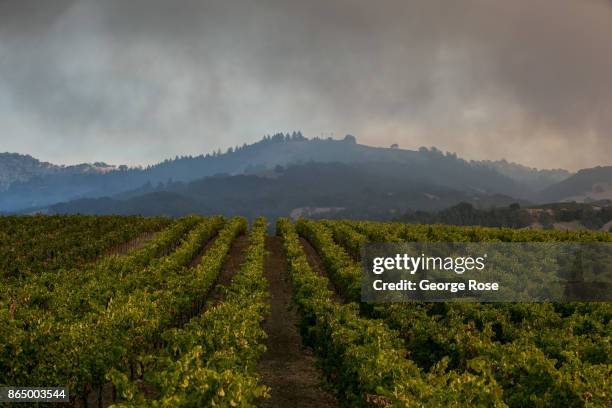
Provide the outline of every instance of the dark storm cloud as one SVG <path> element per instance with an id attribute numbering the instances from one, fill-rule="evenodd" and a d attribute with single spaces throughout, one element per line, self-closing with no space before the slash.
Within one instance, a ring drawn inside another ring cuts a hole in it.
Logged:
<path id="1" fill-rule="evenodd" d="M 505 158 L 542 167 L 580 167 L 611 163 L 612 139 L 612 4 L 605 0 L 456 1 L 428 0 L 410 1 L 320 0 L 306 1 L 189 1 L 130 0 L 41 2 L 0 0 L 0 150 L 27 151 L 55 161 L 108 160 L 119 162 L 152 162 L 173 154 L 194 153 L 251 141 L 269 131 L 301 129 L 311 137 L 323 132 L 354 133 L 366 144 L 387 145 L 396 142 L 407 149 L 432 144 L 470 158 Z"/>

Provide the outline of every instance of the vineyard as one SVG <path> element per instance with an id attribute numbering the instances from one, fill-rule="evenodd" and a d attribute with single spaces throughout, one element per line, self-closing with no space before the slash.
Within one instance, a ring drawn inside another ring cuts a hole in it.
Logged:
<path id="1" fill-rule="evenodd" d="M 250 224 L 243 218 L 189 216 L 177 219 L 132 217 L 36 216 L 0 218 L 0 386 L 68 386 L 71 406 L 82 407 L 508 407 L 612 407 L 612 303 L 534 303 L 361 303 L 361 247 L 370 242 L 612 242 L 612 233 L 544 231 L 345 221 L 278 220 L 272 227 L 262 217 Z"/>

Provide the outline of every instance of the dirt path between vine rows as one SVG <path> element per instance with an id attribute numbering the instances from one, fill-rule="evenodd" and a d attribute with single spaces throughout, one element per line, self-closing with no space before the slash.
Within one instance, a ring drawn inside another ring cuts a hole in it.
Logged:
<path id="1" fill-rule="evenodd" d="M 233 241 L 226 259 L 220 272 L 214 287 L 208 297 L 209 305 L 214 305 L 223 300 L 223 291 L 221 287 L 227 288 L 231 283 L 234 276 L 239 272 L 242 265 L 246 259 L 246 251 L 249 245 L 249 241 L 248 236 L 243 234 L 237 237 Z"/>
<path id="2" fill-rule="evenodd" d="M 176 326 L 180 327 L 193 317 L 203 313 L 211 307 L 223 300 L 224 294 L 222 287 L 227 288 L 230 284 L 232 279 L 239 271 L 246 258 L 246 253 L 249 243 L 247 235 L 241 234 L 234 239 L 231 245 L 226 258 L 222 266 L 216 281 L 207 295 L 205 299 L 201 299 L 196 305 L 196 307 L 191 316 L 183 316 L 177 320 Z M 192 260 L 190 267 L 195 267 L 200 264 L 202 259 L 218 237 L 216 234 L 204 247 L 198 256 Z"/>
<path id="3" fill-rule="evenodd" d="M 135 250 L 143 248 L 147 242 L 148 242 L 158 233 L 155 231 L 148 231 L 150 232 L 145 232 L 134 238 L 126 242 L 121 243 L 112 248 L 106 252 L 103 256 L 106 257 L 115 255 L 117 256 L 121 256 L 125 255 L 129 252 Z"/>
<path id="4" fill-rule="evenodd" d="M 300 242 L 305 253 L 309 264 L 312 269 L 316 273 L 320 276 L 325 277 L 328 281 L 328 289 L 332 292 L 332 296 L 333 300 L 339 303 L 346 303 L 345 299 L 340 296 L 340 293 L 333 283 L 327 272 L 319 255 L 312 245 L 304 238 L 300 236 Z"/>
<path id="5" fill-rule="evenodd" d="M 296 311 L 290 309 L 291 304 L 292 290 L 280 239 L 276 237 L 266 237 L 266 248 L 269 253 L 265 263 L 265 276 L 268 281 L 271 295 L 271 315 L 266 321 L 264 327 L 268 335 L 266 352 L 262 357 L 257 370 L 262 376 L 262 382 L 271 388 L 271 398 L 260 402 L 259 406 L 264 407 L 294 408 L 317 407 L 337 407 L 337 401 L 322 387 L 322 374 L 315 366 L 314 358 L 310 350 L 302 346 L 300 335 L 297 328 L 298 318 Z"/>
<path id="6" fill-rule="evenodd" d="M 226 287 L 230 284 L 232 279 L 238 272 L 246 257 L 246 250 L 249 243 L 247 235 L 243 234 L 235 238 L 232 243 L 225 261 L 220 271 L 216 282 L 213 288 L 207 297 L 197 309 L 202 313 L 210 306 L 222 301 L 223 295 L 220 285 Z M 107 407 L 113 404 L 113 395 L 111 383 L 106 383 L 101 390 L 94 390 L 87 395 L 87 407 Z M 215 234 L 203 247 L 195 258 L 190 262 L 190 267 L 194 267 L 199 264 L 206 253 L 209 247 L 213 245 L 219 234 Z M 182 327 L 191 317 L 186 315 L 178 318 L 171 326 L 174 327 Z M 157 396 L 154 390 L 142 385 L 147 398 L 156 398 Z M 81 397 L 75 401 L 74 406 L 78 408 L 86 407 Z M 207 306 L 204 305 L 206 300 Z"/>

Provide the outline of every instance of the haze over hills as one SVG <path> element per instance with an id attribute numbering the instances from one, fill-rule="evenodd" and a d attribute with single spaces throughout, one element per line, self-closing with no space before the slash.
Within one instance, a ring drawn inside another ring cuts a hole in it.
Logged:
<path id="1" fill-rule="evenodd" d="M 279 216 L 324 214 L 357 218 L 387 219 L 400 214 L 411 208 L 435 210 L 445 208 L 458 202 L 469 202 L 477 206 L 494 206 L 507 205 L 516 199 L 498 194 L 487 194 L 475 191 L 463 191 L 447 187 L 413 176 L 400 164 L 364 163 L 360 164 L 328 163 L 312 163 L 279 166 L 272 172 L 258 174 L 228 176 L 223 175 L 204 178 L 187 183 L 175 182 L 156 187 L 146 186 L 138 190 L 123 194 L 119 198 L 84 199 L 51 206 L 52 212 L 67 213 L 112 214 L 163 214 L 177 216 L 194 212 L 208 214 L 245 215 L 253 218 L 260 214 L 272 219 Z"/>
<path id="2" fill-rule="evenodd" d="M 66 166 L 56 165 L 46 162 L 42 162 L 28 155 L 23 155 L 15 153 L 0 153 L 0 192 L 7 190 L 12 184 L 28 182 L 33 179 L 40 178 L 45 178 L 51 176 L 64 176 L 76 174 L 89 174 L 87 173 L 101 174 L 116 170 L 118 167 L 99 162 L 91 164 L 86 163 L 72 166 Z"/>
<path id="3" fill-rule="evenodd" d="M 547 169 L 541 170 L 506 161 L 507 160 L 491 161 L 480 161 L 475 163 L 487 166 L 492 168 L 504 175 L 525 185 L 534 191 L 540 191 L 556 183 L 563 181 L 573 174 L 564 169 Z"/>
<path id="4" fill-rule="evenodd" d="M 560 182 L 549 186 L 541 193 L 540 200 L 552 202 L 557 201 L 567 201 L 586 202 L 612 199 L 612 166 L 603 167 L 599 166 L 589 169 L 584 169 L 579 171 L 575 174 Z"/>
<path id="5" fill-rule="evenodd" d="M 468 202 L 480 207 L 508 204 L 512 202 L 539 202 L 545 198 L 554 196 L 555 184 L 572 177 L 566 170 L 539 170 L 504 161 L 467 161 L 434 148 L 414 150 L 372 147 L 358 144 L 354 137 L 348 136 L 342 140 L 320 139 L 306 139 L 299 131 L 292 134 L 268 136 L 256 143 L 206 155 L 178 157 L 146 168 L 130 168 L 99 163 L 65 167 L 42 163 L 28 156 L 6 155 L 0 157 L 5 188 L 0 194 L 0 211 L 22 211 L 26 209 L 47 209 L 59 212 L 118 213 L 181 214 L 186 212 L 235 211 L 245 213 L 257 209 L 274 208 L 274 214 L 286 215 L 293 210 L 306 211 L 310 208 L 344 208 L 344 212 L 391 214 L 408 209 L 429 210 L 441 209 L 462 202 Z M 577 196 L 583 192 L 566 188 L 554 197 L 562 197 L 565 193 Z M 607 172 L 597 172 L 600 184 L 606 186 Z"/>

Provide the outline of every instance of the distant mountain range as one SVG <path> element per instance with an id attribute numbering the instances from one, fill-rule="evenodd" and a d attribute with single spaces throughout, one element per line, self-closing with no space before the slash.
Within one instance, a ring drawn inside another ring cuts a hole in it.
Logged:
<path id="1" fill-rule="evenodd" d="M 573 174 L 568 171 L 563 169 L 540 170 L 514 163 L 507 162 L 505 159 L 498 161 L 486 161 L 474 162 L 475 164 L 489 167 L 496 170 L 502 174 L 526 186 L 533 191 L 540 191 L 545 189 L 568 178 Z"/>
<path id="2" fill-rule="evenodd" d="M 78 174 L 103 174 L 112 171 L 118 170 L 118 167 L 104 163 L 82 164 L 70 166 L 62 166 L 40 161 L 28 155 L 23 155 L 15 153 L 0 153 L 0 192 L 6 191 L 11 185 L 19 183 L 26 183 L 34 179 L 43 179 L 52 176 L 66 176 Z"/>
<path id="3" fill-rule="evenodd" d="M 612 200 L 612 165 L 605 167 L 598 167 L 581 170 L 567 178 L 544 189 L 539 196 L 540 201 L 545 201 L 549 202 L 564 201 L 589 202 L 603 200 Z"/>
<path id="4" fill-rule="evenodd" d="M 583 200 L 596 199 L 589 194 L 603 196 L 612 190 L 611 167 L 582 170 L 574 175 L 564 170 L 539 170 L 504 161 L 467 161 L 434 148 L 414 151 L 395 148 L 378 148 L 358 144 L 354 137 L 348 136 L 342 140 L 320 139 L 306 139 L 299 133 L 264 137 L 260 142 L 207 155 L 178 157 L 146 168 L 131 168 L 98 163 L 73 166 L 56 166 L 38 161 L 29 156 L 0 154 L 0 212 L 32 212 L 133 213 L 178 215 L 191 212 L 278 216 L 291 214 L 332 213 L 360 218 L 371 216 L 388 218 L 408 210 L 439 210 L 464 201 L 478 208 L 507 205 L 514 202 L 537 203 L 575 198 Z"/>
<path id="5" fill-rule="evenodd" d="M 177 216 L 195 212 L 206 214 L 244 215 L 250 217 L 261 215 L 271 218 L 281 216 L 323 214 L 355 218 L 388 219 L 398 215 L 412 208 L 438 210 L 460 202 L 469 202 L 476 206 L 500 206 L 516 202 L 515 198 L 493 193 L 484 193 L 468 188 L 462 190 L 450 188 L 431 182 L 432 178 L 423 178 L 411 168 L 401 163 L 371 163 L 353 164 L 312 162 L 281 167 L 265 174 L 228 176 L 223 175 L 204 178 L 188 183 L 174 182 L 158 187 L 147 186 L 113 198 L 83 199 L 50 206 L 51 212 L 102 214 L 163 214 Z"/>

